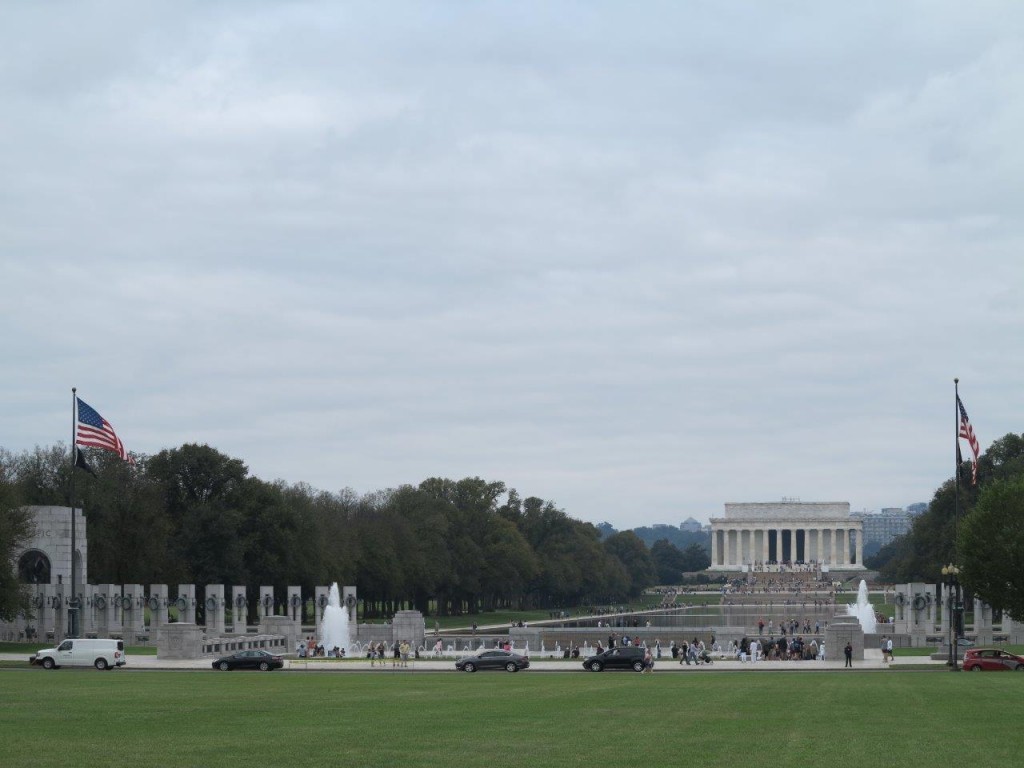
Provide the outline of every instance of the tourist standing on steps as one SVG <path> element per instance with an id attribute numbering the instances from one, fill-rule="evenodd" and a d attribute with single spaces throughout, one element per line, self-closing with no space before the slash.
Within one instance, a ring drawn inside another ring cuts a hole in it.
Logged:
<path id="1" fill-rule="evenodd" d="M 844 648 L 845 662 L 844 668 L 852 668 L 852 657 L 853 649 L 851 643 L 848 642 Z"/>

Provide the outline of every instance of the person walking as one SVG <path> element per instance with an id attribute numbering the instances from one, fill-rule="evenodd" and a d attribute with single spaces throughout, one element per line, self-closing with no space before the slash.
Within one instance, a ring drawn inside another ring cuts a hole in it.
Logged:
<path id="1" fill-rule="evenodd" d="M 852 668 L 852 656 L 853 650 L 852 646 L 849 641 L 844 648 L 845 663 L 844 668 Z"/>

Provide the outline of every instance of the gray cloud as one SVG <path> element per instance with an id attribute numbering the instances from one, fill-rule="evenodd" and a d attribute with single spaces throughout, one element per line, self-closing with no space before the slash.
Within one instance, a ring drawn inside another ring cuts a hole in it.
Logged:
<path id="1" fill-rule="evenodd" d="M 130 3 L 62 7 L 8 6 L 0 13 L 0 262 L 4 269 L 5 447 L 15 450 L 68 439 L 64 399 L 71 385 L 115 424 L 129 448 L 147 452 L 199 440 L 241 459 L 260 477 L 367 491 L 433 476 L 485 475 L 556 502 L 576 517 L 628 526 L 716 514 L 724 501 L 839 499 L 870 509 L 925 500 L 951 472 L 952 378 L 957 375 L 982 444 L 1021 428 L 1021 377 L 1011 357 L 1023 329 L 1020 200 L 1024 12 L 1016 3 L 830 4 L 401 4 L 378 7 L 231 2 L 142 9 Z"/>

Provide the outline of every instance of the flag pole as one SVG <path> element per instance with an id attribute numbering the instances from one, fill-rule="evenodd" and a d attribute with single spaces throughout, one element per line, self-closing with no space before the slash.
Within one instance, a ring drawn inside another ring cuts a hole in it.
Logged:
<path id="1" fill-rule="evenodd" d="M 954 415 L 955 457 L 956 465 L 955 478 L 954 516 L 953 561 L 956 565 L 957 557 L 957 543 L 959 508 L 960 480 L 960 459 L 959 442 L 960 422 L 958 384 L 959 378 L 954 378 L 955 392 Z"/>
<path id="2" fill-rule="evenodd" d="M 70 486 L 71 526 L 71 550 L 70 557 L 71 579 L 71 595 L 68 614 L 69 621 L 68 636 L 75 639 L 78 635 L 78 605 L 77 594 L 78 590 L 75 557 L 77 551 L 75 509 L 75 493 L 76 437 L 77 403 L 76 388 L 72 387 L 72 427 L 71 450 Z"/>
<path id="3" fill-rule="evenodd" d="M 954 510 L 953 551 L 952 562 L 947 568 L 951 591 L 949 595 L 951 632 L 950 647 L 950 667 L 953 672 L 959 671 L 959 654 L 958 643 L 960 632 L 961 589 L 959 581 L 958 550 L 959 503 L 960 489 L 960 449 L 959 444 L 961 419 L 958 386 L 959 379 L 954 377 L 955 397 L 954 409 L 955 413 L 954 433 L 955 437 L 955 452 L 956 456 Z"/>

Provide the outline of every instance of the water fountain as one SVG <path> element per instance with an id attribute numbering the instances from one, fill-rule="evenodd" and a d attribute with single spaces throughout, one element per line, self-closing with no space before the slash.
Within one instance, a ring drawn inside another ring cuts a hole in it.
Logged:
<path id="1" fill-rule="evenodd" d="M 875 634 L 877 631 L 877 624 L 876 615 L 872 605 L 868 600 L 868 591 L 866 581 L 861 580 L 859 585 L 856 604 L 847 605 L 847 615 L 856 617 L 858 619 L 862 629 L 865 634 Z"/>
<path id="2" fill-rule="evenodd" d="M 351 644 L 349 629 L 348 609 L 341 605 L 340 594 L 338 585 L 335 581 L 330 588 L 328 598 L 328 603 L 324 610 L 320 631 L 320 641 L 325 650 L 329 651 L 336 647 L 346 651 L 346 656 Z"/>

